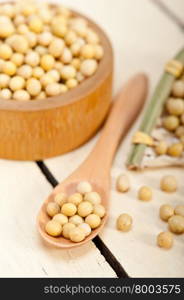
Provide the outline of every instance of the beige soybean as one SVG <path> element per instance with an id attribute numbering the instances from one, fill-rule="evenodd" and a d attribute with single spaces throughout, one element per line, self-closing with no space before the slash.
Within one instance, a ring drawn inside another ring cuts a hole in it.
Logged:
<path id="1" fill-rule="evenodd" d="M 78 35 L 81 37 L 86 37 L 87 31 L 87 27 L 85 23 L 85 25 L 81 23 L 77 22 L 74 24 L 73 24 L 72 28 L 77 34 Z"/>
<path id="2" fill-rule="evenodd" d="M 183 98 L 184 96 L 184 82 L 182 80 L 178 80 L 176 81 L 175 81 L 172 88 L 172 92 L 173 96 L 178 97 L 179 97 Z"/>
<path id="3" fill-rule="evenodd" d="M 76 87 L 78 85 L 78 81 L 76 79 L 72 78 L 66 81 L 66 86 L 69 88 L 67 89 L 72 89 Z"/>
<path id="4" fill-rule="evenodd" d="M 90 229 L 95 229 L 100 226 L 101 222 L 101 218 L 97 215 L 95 214 L 92 214 L 88 215 L 85 219 L 85 223 L 86 223 L 92 228 Z"/>
<path id="5" fill-rule="evenodd" d="M 61 93 L 66 93 L 68 90 L 67 86 L 65 84 L 61 84 Z"/>
<path id="6" fill-rule="evenodd" d="M 178 117 L 174 116 L 168 116 L 166 117 L 165 117 L 163 121 L 163 125 L 165 128 L 166 129 L 170 131 L 172 131 L 176 130 L 179 125 L 179 121 Z"/>
<path id="7" fill-rule="evenodd" d="M 1 19 L 0 22 L 0 38 L 6 38 L 10 36 L 14 33 L 15 29 L 15 28 L 12 23 L 13 22 L 1 22 Z"/>
<path id="8" fill-rule="evenodd" d="M 87 59 L 85 60 L 81 63 L 81 65 L 80 70 L 82 74 L 86 77 L 92 76 L 96 71 L 97 69 L 97 65 L 98 67 L 96 60 L 92 59 Z"/>
<path id="9" fill-rule="evenodd" d="M 60 205 L 61 208 L 63 204 L 67 202 L 67 195 L 65 193 L 61 192 L 61 193 L 56 194 L 54 198 L 54 201 L 59 205 Z"/>
<path id="10" fill-rule="evenodd" d="M 78 192 L 84 195 L 84 194 L 88 193 L 92 191 L 92 187 L 90 183 L 86 181 L 84 181 L 80 182 L 77 186 L 77 192 Z"/>
<path id="11" fill-rule="evenodd" d="M 59 39 L 55 39 L 50 43 L 49 48 L 48 50 L 51 55 L 57 58 L 61 56 L 65 46 L 65 42 L 64 44 L 63 40 Z"/>
<path id="12" fill-rule="evenodd" d="M 34 68 L 33 69 L 32 76 L 37 79 L 40 79 L 44 74 L 44 70 L 40 67 L 39 66 Z"/>
<path id="13" fill-rule="evenodd" d="M 176 129 L 175 133 L 177 137 L 180 137 L 184 136 L 184 126 L 180 126 Z"/>
<path id="14" fill-rule="evenodd" d="M 73 58 L 73 56 L 71 50 L 67 48 L 64 48 L 62 54 L 60 58 L 60 61 L 64 64 L 70 64 Z"/>
<path id="15" fill-rule="evenodd" d="M 48 70 L 47 74 L 52 77 L 53 77 L 56 82 L 59 82 L 60 80 L 60 72 L 58 70 L 54 69 L 49 71 Z"/>
<path id="16" fill-rule="evenodd" d="M 20 76 L 16 76 L 12 78 L 9 83 L 9 86 L 12 91 L 15 91 L 23 89 L 25 85 L 25 81 L 24 78 L 23 78 Z"/>
<path id="17" fill-rule="evenodd" d="M 184 112 L 184 101 L 181 99 L 169 99 L 167 103 L 167 109 L 170 114 L 173 115 L 179 116 L 183 114 Z"/>
<path id="18" fill-rule="evenodd" d="M 171 175 L 167 175 L 169 176 L 165 176 L 161 179 L 160 186 L 161 190 L 166 191 L 164 192 L 172 193 L 176 191 L 178 187 L 178 185 L 175 177 Z"/>
<path id="19" fill-rule="evenodd" d="M 184 217 L 184 205 L 180 205 L 176 206 L 174 211 L 175 215 L 179 215 L 183 217 Z"/>
<path id="20" fill-rule="evenodd" d="M 40 59 L 40 57 L 38 53 L 34 51 L 30 51 L 25 57 L 25 60 L 26 64 L 30 65 L 31 67 L 35 67 L 39 65 Z"/>
<path id="21" fill-rule="evenodd" d="M 50 217 L 53 217 L 59 213 L 60 213 L 60 206 L 55 202 L 49 202 L 47 205 L 46 209 L 47 213 Z"/>
<path id="22" fill-rule="evenodd" d="M 68 224 L 63 225 L 63 229 L 62 234 L 64 238 L 69 239 L 69 235 L 70 231 L 76 227 L 77 226 L 71 223 L 66 223 Z"/>
<path id="23" fill-rule="evenodd" d="M 23 64 L 24 60 L 24 55 L 20 53 L 14 53 L 11 57 L 11 61 L 18 67 L 19 67 Z"/>
<path id="24" fill-rule="evenodd" d="M 171 232 L 161 232 L 157 237 L 157 245 L 162 248 L 168 249 L 172 248 L 173 244 L 173 236 Z"/>
<path id="25" fill-rule="evenodd" d="M 88 29 L 86 35 L 86 39 L 88 43 L 93 44 L 98 44 L 99 42 L 99 36 L 95 33 L 97 32 L 92 31 L 94 30 Z"/>
<path id="26" fill-rule="evenodd" d="M 69 237 L 71 241 L 77 243 L 81 242 L 85 239 L 85 235 L 84 231 L 79 228 L 80 227 L 76 227 L 72 229 L 69 231 Z"/>
<path id="27" fill-rule="evenodd" d="M 57 61 L 54 66 L 55 69 L 60 73 L 63 67 L 63 64 L 62 63 Z"/>
<path id="28" fill-rule="evenodd" d="M 17 31 L 18 33 L 23 35 L 24 34 L 28 32 L 29 32 L 29 30 L 28 26 L 24 24 L 20 24 L 19 26 L 18 24 Z"/>
<path id="29" fill-rule="evenodd" d="M 182 155 L 184 148 L 182 143 L 175 143 L 169 147 L 167 152 L 168 154 L 169 155 L 173 157 L 180 157 Z"/>
<path id="30" fill-rule="evenodd" d="M 48 49 L 45 47 L 39 45 L 39 46 L 36 47 L 35 50 L 41 57 L 47 54 L 48 54 Z"/>
<path id="31" fill-rule="evenodd" d="M 13 99 L 19 101 L 29 101 L 30 99 L 30 95 L 27 91 L 23 90 L 19 90 L 15 91 L 13 95 Z"/>
<path id="32" fill-rule="evenodd" d="M 43 30 L 43 23 L 42 21 L 39 17 L 35 16 L 34 16 L 30 19 L 29 24 L 29 29 L 34 32 L 37 33 L 41 33 Z"/>
<path id="33" fill-rule="evenodd" d="M 168 221 L 170 231 L 177 234 L 181 234 L 184 233 L 184 217 L 179 215 L 175 215 L 171 217 Z"/>
<path id="34" fill-rule="evenodd" d="M 81 68 L 80 67 L 81 62 L 79 58 L 75 58 L 71 61 L 71 64 L 77 71 Z"/>
<path id="35" fill-rule="evenodd" d="M 27 2 L 25 6 L 24 4 L 21 10 L 23 14 L 23 15 L 27 17 L 35 14 L 37 10 L 35 5 L 34 5 L 30 2 L 28 2 L 28 4 Z"/>
<path id="36" fill-rule="evenodd" d="M 167 222 L 171 216 L 172 217 L 174 214 L 174 208 L 170 205 L 162 205 L 160 208 L 160 217 L 162 220 Z"/>
<path id="37" fill-rule="evenodd" d="M 70 47 L 70 51 L 73 56 L 79 56 L 81 50 L 81 46 L 82 47 L 80 43 L 76 41 L 76 42 L 73 43 Z"/>
<path id="38" fill-rule="evenodd" d="M 148 201 L 152 200 L 152 198 L 153 194 L 151 188 L 146 186 L 144 186 L 140 188 L 138 192 L 138 199 L 144 201 Z"/>
<path id="39" fill-rule="evenodd" d="M 55 60 L 56 59 L 52 58 L 54 57 L 48 54 L 46 54 L 42 56 L 41 59 L 40 64 L 42 68 L 46 71 L 48 71 L 54 68 Z"/>
<path id="40" fill-rule="evenodd" d="M 92 213 L 93 209 L 93 205 L 89 202 L 88 201 L 85 201 L 81 202 L 78 206 L 78 215 L 82 217 L 85 217 Z"/>
<path id="41" fill-rule="evenodd" d="M 44 74 L 40 79 L 40 81 L 41 85 L 45 88 L 50 84 L 54 83 L 55 81 L 55 80 L 52 76 L 48 74 Z"/>
<path id="42" fill-rule="evenodd" d="M 74 216 L 76 214 L 77 210 L 76 204 L 75 206 L 73 203 L 67 203 L 63 204 L 63 205 L 61 209 L 61 212 L 65 215 L 69 217 Z"/>
<path id="43" fill-rule="evenodd" d="M 95 192 L 88 192 L 90 193 L 86 193 L 84 197 L 84 200 L 89 202 L 93 205 L 100 204 L 101 202 L 101 195 L 99 193 Z"/>
<path id="44" fill-rule="evenodd" d="M 127 192 L 130 188 L 130 182 L 128 176 L 125 174 L 121 174 L 117 179 L 116 183 L 116 187 L 119 192 L 123 193 Z"/>
<path id="45" fill-rule="evenodd" d="M 95 54 L 95 50 L 93 45 L 89 44 L 85 44 L 81 49 L 81 56 L 85 59 L 90 59 L 94 58 Z"/>
<path id="46" fill-rule="evenodd" d="M 25 22 L 25 17 L 22 15 L 21 14 L 17 14 L 14 19 L 14 22 L 16 26 L 21 25 L 19 24 L 24 24 Z"/>
<path id="47" fill-rule="evenodd" d="M 2 14 L 7 16 L 11 18 L 13 18 L 15 15 L 15 11 L 13 5 L 9 4 L 10 3 L 6 3 L 2 5 L 1 3 L 1 12 Z"/>
<path id="48" fill-rule="evenodd" d="M 83 223 L 84 221 L 84 219 L 78 215 L 75 215 L 69 218 L 69 222 L 77 226 Z"/>
<path id="49" fill-rule="evenodd" d="M 47 31 L 42 33 L 38 36 L 38 40 L 39 44 L 46 47 L 49 46 L 53 39 L 53 36 L 51 32 L 49 32 Z"/>
<path id="50" fill-rule="evenodd" d="M 70 46 L 76 42 L 77 38 L 77 34 L 72 30 L 71 30 L 69 31 L 68 31 L 64 38 L 67 45 Z"/>
<path id="51" fill-rule="evenodd" d="M 10 76 L 5 74 L 0 74 L 0 88 L 4 88 L 8 87 L 10 79 Z"/>
<path id="52" fill-rule="evenodd" d="M 0 90 L 0 98 L 7 99 L 5 100 L 10 100 L 12 97 L 12 91 L 11 93 L 10 89 L 4 89 Z"/>
<path id="53" fill-rule="evenodd" d="M 167 143 L 164 141 L 160 141 L 155 147 L 155 151 L 157 155 L 165 155 L 167 153 L 168 147 Z"/>
<path id="54" fill-rule="evenodd" d="M 6 61 L 3 65 L 2 68 L 2 72 L 7 75 L 12 76 L 16 73 L 17 69 L 16 65 L 14 63 L 10 61 Z"/>
<path id="55" fill-rule="evenodd" d="M 100 60 L 103 58 L 104 54 L 104 50 L 102 46 L 100 45 L 92 45 L 94 46 L 95 54 L 94 53 L 95 59 Z"/>
<path id="56" fill-rule="evenodd" d="M 46 232 L 51 236 L 56 237 L 60 236 L 62 233 L 62 228 L 61 224 L 53 220 L 52 220 L 48 222 L 45 227 Z"/>
<path id="57" fill-rule="evenodd" d="M 34 78 L 29 78 L 26 84 L 26 86 L 27 90 L 31 96 L 37 96 L 41 91 L 41 86 L 40 81 Z"/>
<path id="58" fill-rule="evenodd" d="M 93 213 L 97 215 L 101 218 L 103 218 L 104 217 L 106 212 L 104 206 L 100 204 L 95 204 L 93 209 Z"/>
<path id="59" fill-rule="evenodd" d="M 13 53 L 13 52 L 10 46 L 5 44 L 1 44 L 0 47 L 0 58 L 6 60 L 10 59 Z"/>
<path id="60" fill-rule="evenodd" d="M 48 24 L 51 22 L 53 16 L 52 12 L 48 9 L 48 7 L 43 8 L 42 6 L 42 8 L 39 12 L 39 15 L 43 22 L 43 23 Z"/>
<path id="61" fill-rule="evenodd" d="M 76 71 L 74 67 L 72 66 L 63 66 L 62 70 L 61 71 L 61 77 L 66 80 L 74 78 L 76 75 Z"/>
<path id="62" fill-rule="evenodd" d="M 81 223 L 78 227 L 79 228 L 84 232 L 85 236 L 86 237 L 90 235 L 92 230 L 91 231 L 91 226 L 90 228 L 89 224 L 85 223 Z"/>
<path id="63" fill-rule="evenodd" d="M 118 218 L 116 224 L 117 229 L 123 232 L 127 232 L 131 230 L 133 221 L 131 216 L 127 214 L 121 214 Z"/>
<path id="64" fill-rule="evenodd" d="M 76 193 L 72 194 L 70 197 L 69 195 L 68 202 L 75 204 L 77 207 L 83 200 L 83 196 L 79 193 Z"/>
<path id="65" fill-rule="evenodd" d="M 22 66 L 18 69 L 17 74 L 25 79 L 29 79 L 32 75 L 33 71 L 32 67 L 28 65 L 24 65 Z"/>
<path id="66" fill-rule="evenodd" d="M 62 38 L 66 35 L 67 31 L 67 29 L 66 25 L 61 23 L 62 22 L 55 22 L 55 20 L 52 24 L 51 30 L 52 28 L 52 33 L 56 36 L 60 38 Z"/>
<path id="67" fill-rule="evenodd" d="M 51 84 L 47 85 L 45 90 L 47 95 L 50 96 L 55 96 L 61 93 L 61 85 L 59 83 L 53 82 L 55 83 L 49 83 Z"/>
<path id="68" fill-rule="evenodd" d="M 60 214 L 56 214 L 53 218 L 53 220 L 57 222 L 63 226 L 64 224 L 68 223 L 68 217 L 63 214 L 59 213 Z"/>
<path id="69" fill-rule="evenodd" d="M 38 40 L 38 38 L 36 34 L 32 32 L 28 31 L 30 32 L 26 32 L 24 35 L 24 36 L 27 40 L 29 45 L 29 47 L 33 48 L 36 47 Z M 37 50 L 37 48 L 35 49 L 36 53 L 37 53 L 39 54 Z"/>
<path id="70" fill-rule="evenodd" d="M 12 43 L 12 46 L 15 51 L 19 53 L 26 53 L 28 51 L 29 45 L 27 40 L 24 36 L 20 35 L 16 35 Z"/>

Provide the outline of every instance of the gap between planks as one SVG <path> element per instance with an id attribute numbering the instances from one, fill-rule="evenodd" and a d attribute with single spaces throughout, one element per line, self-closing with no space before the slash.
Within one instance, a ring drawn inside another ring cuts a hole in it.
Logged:
<path id="1" fill-rule="evenodd" d="M 181 31 L 184 31 L 184 22 L 169 8 L 163 1 L 159 0 L 151 0 L 151 1 L 154 5 L 158 7 L 158 9 L 164 13 L 170 20 L 176 24 Z"/>
<path id="2" fill-rule="evenodd" d="M 93 241 L 95 245 L 111 267 L 114 271 L 116 274 L 118 278 L 129 278 L 128 274 L 126 272 L 120 263 L 111 252 L 109 249 L 103 242 L 99 236 L 98 236 L 94 238 Z M 36 163 L 40 170 L 47 180 L 51 185 L 53 187 L 57 186 L 58 182 L 43 161 L 37 161 Z"/>

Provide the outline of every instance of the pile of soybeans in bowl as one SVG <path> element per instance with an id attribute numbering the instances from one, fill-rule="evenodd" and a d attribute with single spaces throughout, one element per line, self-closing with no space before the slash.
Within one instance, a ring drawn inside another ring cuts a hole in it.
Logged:
<path id="1" fill-rule="evenodd" d="M 82 241 L 91 234 L 92 230 L 94 230 L 100 226 L 102 222 L 102 220 L 106 213 L 105 207 L 101 203 L 102 199 L 100 194 L 92 189 L 91 183 L 83 181 L 79 183 L 76 188 L 76 192 L 70 195 L 62 192 L 56 194 L 53 200 L 47 204 L 46 209 L 47 215 L 51 218 L 45 225 L 45 230 L 48 235 L 54 237 L 63 237 L 75 243 L 83 242 Z"/>
<path id="2" fill-rule="evenodd" d="M 90 26 L 88 21 L 82 17 L 76 15 L 69 9 L 61 5 L 53 5 L 40 1 L 28 1 L 18 0 L 13 3 L 0 4 L 0 98 L 9 100 L 26 101 L 39 99 L 43 99 L 65 93 L 70 90 L 76 87 L 88 78 L 94 75 L 104 54 L 104 50 L 100 42 L 99 36 Z"/>

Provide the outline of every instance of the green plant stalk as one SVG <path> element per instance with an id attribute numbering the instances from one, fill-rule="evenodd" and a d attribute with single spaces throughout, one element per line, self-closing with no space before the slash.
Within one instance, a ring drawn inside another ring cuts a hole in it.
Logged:
<path id="1" fill-rule="evenodd" d="M 175 79 L 175 77 L 171 74 L 167 72 L 165 72 L 161 78 L 157 86 L 144 115 L 143 120 L 140 126 L 139 130 L 146 133 L 150 135 L 152 131 L 156 124 L 157 119 L 161 115 L 165 101 L 169 97 L 173 83 Z M 127 167 L 130 169 L 140 169 L 141 167 L 141 163 L 147 146 L 142 144 L 136 144 L 138 145 L 133 145 L 129 156 L 127 162 Z M 175 57 L 174 59 L 178 60 L 184 64 L 184 49 L 182 49 Z"/>

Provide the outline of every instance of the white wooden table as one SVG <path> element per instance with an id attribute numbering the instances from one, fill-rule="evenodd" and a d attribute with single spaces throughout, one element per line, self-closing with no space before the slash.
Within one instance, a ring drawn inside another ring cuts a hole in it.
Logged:
<path id="1" fill-rule="evenodd" d="M 94 145 L 97 138 L 96 137 L 79 149 L 63 156 L 47 160 L 40 167 L 34 162 L 17 162 L 0 160 L 0 185 L 1 189 L 0 204 L 0 277 L 123 277 L 127 274 L 132 277 L 184 277 L 184 257 L 183 253 L 184 245 L 184 236 L 175 238 L 175 245 L 171 251 L 160 250 L 155 244 L 156 235 L 167 227 L 158 218 L 158 208 L 164 201 L 175 204 L 183 202 L 184 188 L 182 181 L 183 171 L 176 169 L 150 172 L 134 175 L 130 174 L 133 188 L 128 194 L 123 195 L 116 192 L 114 185 L 116 176 L 124 170 L 124 163 L 129 147 L 130 134 L 121 146 L 116 157 L 112 170 L 111 212 L 108 224 L 97 239 L 79 248 L 67 251 L 46 247 L 42 242 L 36 230 L 35 221 L 36 216 L 42 202 L 52 189 L 50 182 L 54 184 L 54 180 L 45 177 L 43 170 L 46 165 L 56 180 L 61 181 L 77 167 L 88 154 Z M 95 0 L 91 1 L 83 0 L 63 0 L 62 2 L 90 16 L 105 29 L 112 41 L 115 53 L 115 75 L 114 90 L 116 91 L 127 78 L 139 71 L 145 71 L 150 79 L 150 94 L 163 70 L 164 63 L 173 56 L 183 45 L 184 35 L 181 29 L 184 11 L 184 0 L 178 0 Z M 169 197 L 160 191 L 158 187 L 160 176 L 173 172 L 180 180 L 180 188 L 178 193 Z M 134 220 L 134 227 L 130 233 L 123 234 L 115 230 L 115 220 L 121 211 L 130 213 Z M 151 184 L 154 189 L 154 200 L 148 204 L 140 203 L 136 198 L 136 189 L 142 184 Z M 168 10 L 172 10 L 171 15 Z"/>

